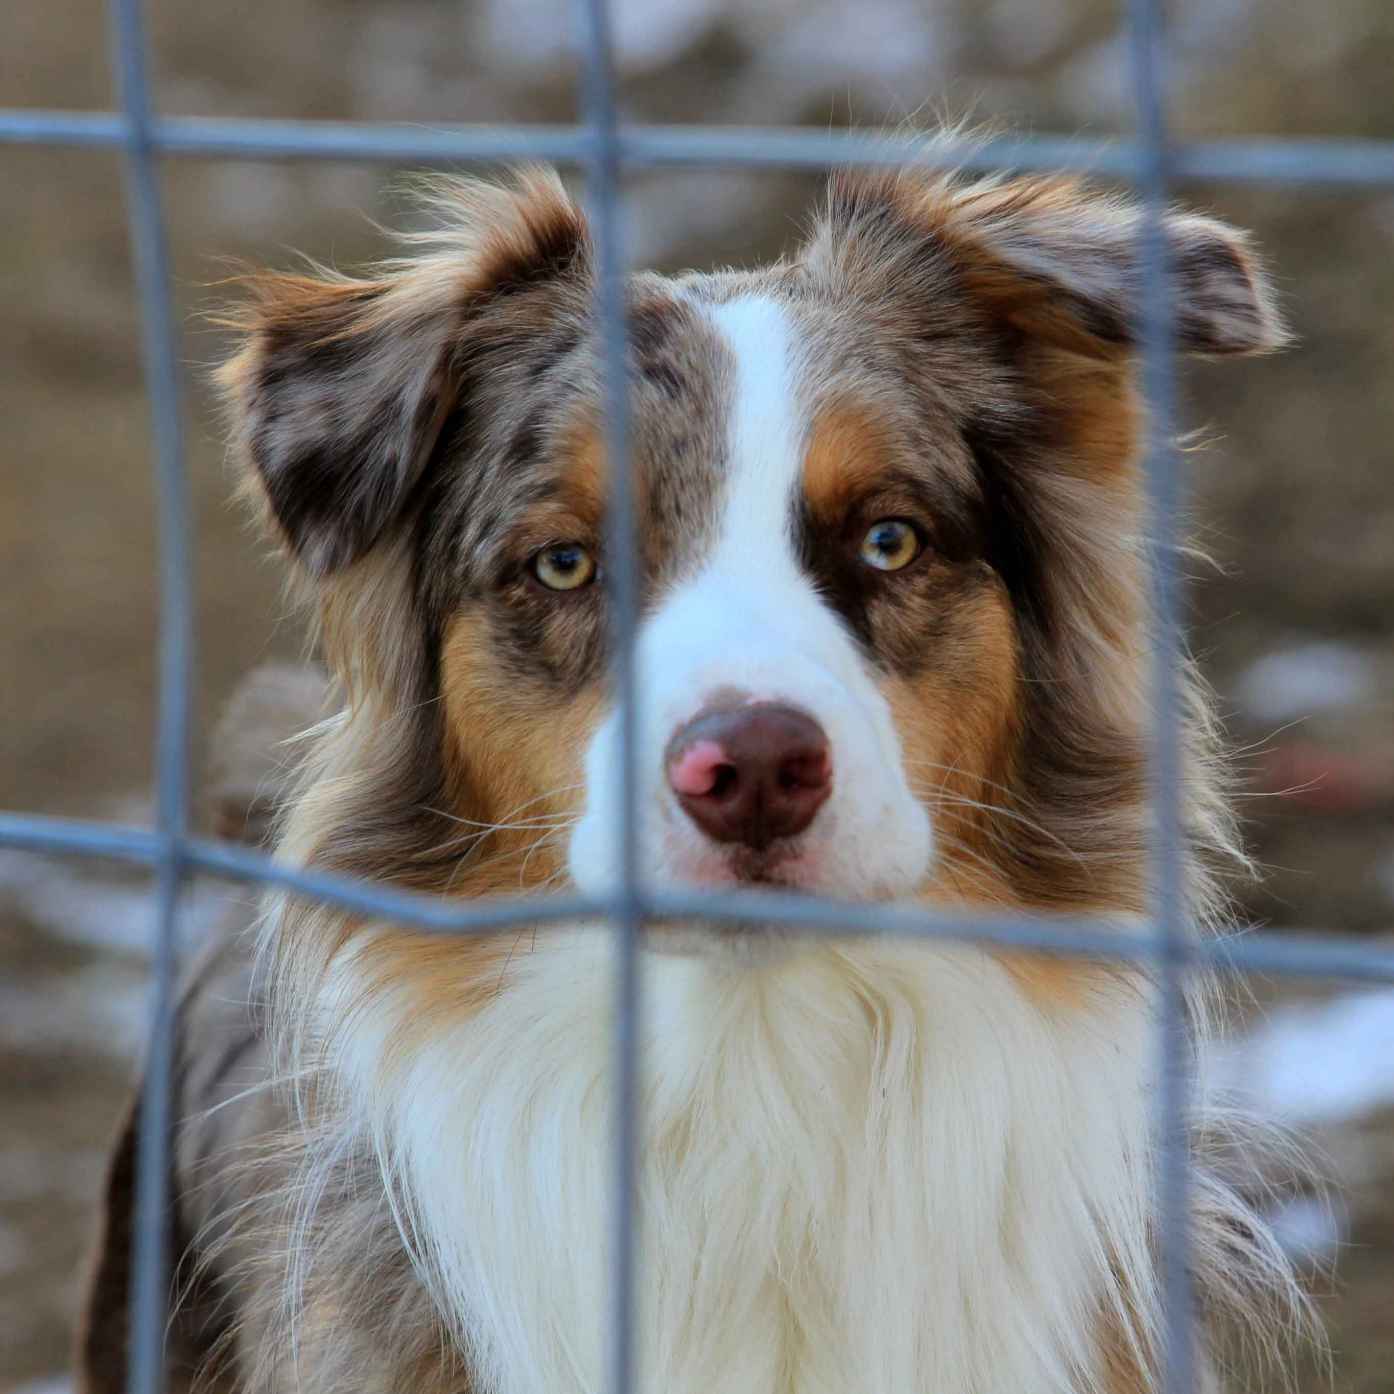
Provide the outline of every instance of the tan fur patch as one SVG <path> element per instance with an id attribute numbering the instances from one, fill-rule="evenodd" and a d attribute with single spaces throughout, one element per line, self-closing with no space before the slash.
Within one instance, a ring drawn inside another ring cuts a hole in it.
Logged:
<path id="1" fill-rule="evenodd" d="M 1013 181 L 1002 185 L 988 184 L 952 199 L 929 199 L 920 207 L 935 235 L 954 247 L 960 273 L 974 297 L 991 307 L 1006 321 L 1034 336 L 1081 355 L 1096 357 L 1102 352 L 1117 352 L 1117 346 L 1106 346 L 1084 325 L 1048 280 L 1025 277 L 993 248 L 993 234 L 1026 218 L 1034 221 L 1067 220 L 1078 214 L 1081 197 L 1079 182 L 1066 176 Z"/>
<path id="2" fill-rule="evenodd" d="M 845 516 L 855 499 L 871 491 L 887 467 L 890 451 L 882 430 L 870 411 L 858 404 L 842 400 L 822 410 L 812 425 L 803 471 L 804 495 L 812 512 L 819 518 L 835 521 Z"/>
<path id="3" fill-rule="evenodd" d="M 564 841 L 555 835 L 553 824 L 578 812 L 581 800 L 582 755 L 602 715 L 603 697 L 598 690 L 577 692 L 560 708 L 539 703 L 501 668 L 486 625 L 476 615 L 463 615 L 452 625 L 442 651 L 442 685 L 448 741 L 447 757 L 459 772 L 460 783 L 471 791 L 478 820 L 506 825 L 494 834 L 499 846 L 497 871 L 487 876 L 483 866 L 470 874 L 470 892 L 535 889 L 558 871 L 564 857 Z"/>
<path id="4" fill-rule="evenodd" d="M 1143 408 L 1134 376 L 1120 365 L 1093 361 L 1057 351 L 1043 350 L 1033 361 L 1045 397 L 1060 404 L 1055 425 L 1060 433 L 1062 446 L 1061 469 L 1076 472 L 1078 477 L 1101 484 L 1113 480 L 1118 487 L 1125 487 L 1130 500 L 1136 500 L 1136 478 L 1122 479 L 1136 459 L 1143 436 Z"/>
<path id="5" fill-rule="evenodd" d="M 568 433 L 563 452 L 570 462 L 562 477 L 562 489 L 567 501 L 581 519 L 598 529 L 604 516 L 609 486 L 609 469 L 603 425 L 588 415 Z"/>
<path id="6" fill-rule="evenodd" d="M 442 650 L 441 667 L 447 761 L 456 787 L 468 792 L 459 821 L 460 871 L 439 890 L 465 897 L 543 892 L 564 875 L 568 822 L 581 806 L 581 758 L 604 708 L 600 691 L 580 692 L 559 710 L 536 701 L 501 668 L 484 621 L 469 613 L 453 623 Z M 471 937 L 419 934 L 400 930 L 364 937 L 351 950 L 366 997 L 407 993 L 413 1005 L 398 1038 L 389 1043 L 384 1067 L 419 1047 L 446 1024 L 470 1016 L 504 986 L 510 961 L 529 950 L 536 931 L 526 927 L 514 933 Z"/>
<path id="7" fill-rule="evenodd" d="M 967 903 L 1000 905 L 1011 898 L 1006 877 L 998 867 L 991 829 L 992 810 L 1001 807 L 1008 749 L 1019 718 L 1016 709 L 1017 663 L 1010 603 L 999 590 L 983 590 L 972 603 L 972 613 L 961 618 L 954 655 L 913 678 L 892 675 L 881 682 L 901 743 L 903 761 L 913 789 L 933 814 L 939 845 L 934 892 Z"/>
<path id="8" fill-rule="evenodd" d="M 397 1066 L 448 1028 L 472 1017 L 505 987 L 509 963 L 529 948 L 536 930 L 524 926 L 516 931 L 473 936 L 425 934 L 394 929 L 390 934 L 365 937 L 351 951 L 365 1003 L 394 999 L 410 1001 L 410 1011 L 396 1016 L 397 1028 L 385 1045 L 378 1064 L 385 1081 L 391 1079 Z"/>
<path id="9" fill-rule="evenodd" d="M 1126 1332 L 1122 1329 L 1123 1323 L 1116 1314 L 1102 1319 L 1099 1342 L 1106 1394 L 1149 1394 L 1156 1386 L 1156 1377 L 1152 1368 L 1153 1360 L 1149 1350 L 1138 1348 L 1138 1341 L 1148 1344 L 1140 1331 Z M 1209 1387 L 1207 1381 L 1202 1390 Z"/>
<path id="10" fill-rule="evenodd" d="M 921 899 L 935 905 L 1025 912 L 1052 904 L 1052 887 L 1043 884 L 1035 895 L 1009 857 L 1013 825 L 1032 816 L 1018 805 L 1011 778 L 1010 753 L 1021 723 L 1016 648 L 1009 603 L 999 590 L 982 594 L 974 604 L 950 664 L 913 679 L 890 677 L 881 684 L 901 741 L 903 757 L 913 788 L 932 813 L 938 849 L 931 882 L 921 891 Z M 1077 1006 L 1098 982 L 1101 973 L 1117 976 L 1117 966 L 1065 956 L 992 950 L 1030 998 L 1046 1006 Z M 1071 906 L 1083 913 L 1107 911 L 1112 903 L 1102 895 L 1099 904 Z"/>

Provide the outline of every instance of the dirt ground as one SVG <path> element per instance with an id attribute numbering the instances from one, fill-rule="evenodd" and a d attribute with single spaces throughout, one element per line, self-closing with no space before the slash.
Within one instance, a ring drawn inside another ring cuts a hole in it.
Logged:
<path id="1" fill-rule="evenodd" d="M 1201 428 L 1207 448 L 1186 457 L 1195 532 L 1215 565 L 1193 564 L 1192 635 L 1242 755 L 1248 838 L 1265 874 L 1236 888 L 1245 916 L 1278 927 L 1386 935 L 1394 925 L 1394 404 L 1394 193 L 1204 188 L 1186 195 L 1255 231 L 1275 270 L 1299 346 L 1273 361 L 1203 366 L 1187 373 L 1187 424 Z M 105 153 L 0 147 L 5 204 L 0 247 L 0 806 L 92 817 L 147 817 L 154 691 L 155 545 L 147 424 L 118 160 Z M 1043 130 L 1119 133 L 1130 123 L 1114 7 L 1097 0 L 672 0 L 655 5 L 621 5 L 621 65 L 626 114 L 647 120 L 832 124 L 898 122 L 930 104 Z M 0 1390 L 62 1377 L 77 1279 L 104 1147 L 138 1047 L 148 900 L 139 877 L 0 852 Z M 155 2 L 151 8 L 158 101 L 170 113 L 402 120 L 570 120 L 575 99 L 563 1 L 251 0 L 234 7 Z M 279 576 L 232 507 L 204 377 L 221 344 L 201 318 L 233 260 L 287 263 L 294 247 L 344 265 L 383 250 L 373 223 L 401 215 L 396 171 L 357 166 L 180 160 L 165 171 L 188 392 L 188 455 L 197 511 L 198 696 L 201 732 L 240 674 L 262 659 L 299 652 L 301 629 L 281 598 Z M 1298 7 L 1271 0 L 1188 0 L 1175 6 L 1177 125 L 1187 135 L 1295 134 L 1394 138 L 1394 8 L 1381 0 Z M 1394 1392 L 1394 1113 L 1384 1109 L 1329 1129 L 1348 1228 L 1322 1301 L 1335 1349 L 1334 1388 L 1360 1394 Z M 629 206 L 634 260 L 666 266 L 752 261 L 786 245 L 815 181 L 798 175 L 691 173 L 636 178 Z M 53 0 L 0 13 L 0 106 L 108 107 L 112 100 L 98 0 Z M 1301 1390 L 1330 1387 L 1313 1367 Z"/>

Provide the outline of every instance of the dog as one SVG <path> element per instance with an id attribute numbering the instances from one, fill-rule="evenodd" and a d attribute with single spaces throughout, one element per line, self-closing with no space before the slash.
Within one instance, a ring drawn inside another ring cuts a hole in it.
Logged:
<path id="1" fill-rule="evenodd" d="M 630 439 L 639 554 L 637 867 L 653 888 L 795 892 L 867 903 L 1097 916 L 1124 939 L 1147 931 L 1149 704 L 1135 204 L 1070 177 L 980 178 L 919 169 L 836 175 L 798 251 L 762 270 L 634 276 L 626 283 Z M 1154 1059 L 1158 993 L 1145 968 L 935 940 L 809 938 L 771 926 L 661 923 L 643 934 L 637 1187 L 636 1388 L 672 1394 L 1153 1394 L 1161 1348 Z M 370 274 L 256 274 L 233 322 L 240 344 L 218 376 L 246 489 L 312 600 L 329 684 L 285 798 L 276 855 L 291 863 L 454 897 L 616 886 L 621 718 L 608 678 L 607 458 L 593 250 L 585 218 L 553 173 L 528 168 L 503 185 L 442 180 L 428 196 L 438 224 Z M 590 1394 L 605 1388 L 612 1260 L 614 937 L 580 923 L 475 938 L 431 935 L 276 891 L 266 896 L 256 958 L 231 934 L 196 978 L 181 1012 L 175 1244 L 185 1263 L 170 1364 L 228 1390 Z M 1210 1118 L 1195 1118 L 1192 1251 L 1204 1387 L 1218 1389 L 1222 1333 L 1235 1317 L 1267 1348 L 1304 1302 L 1280 1248 L 1223 1167 L 1208 1166 Z M 1264 270 L 1245 235 L 1212 218 L 1172 209 L 1163 219 L 1177 350 L 1208 356 L 1266 353 L 1287 338 Z M 1185 668 L 1182 786 L 1188 919 L 1206 930 L 1224 918 L 1219 873 L 1240 857 L 1210 705 Z M 100 1319 L 121 1279 L 105 1262 L 86 1342 L 87 1389 L 112 1388 L 121 1338 Z M 130 1140 L 113 1175 L 111 1252 L 122 1252 Z"/>

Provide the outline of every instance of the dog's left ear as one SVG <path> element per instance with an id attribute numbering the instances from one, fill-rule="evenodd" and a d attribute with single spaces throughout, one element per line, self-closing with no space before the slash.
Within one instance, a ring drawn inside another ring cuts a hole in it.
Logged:
<path id="1" fill-rule="evenodd" d="M 588 264 L 588 236 L 583 218 L 551 170 L 523 170 L 508 187 L 473 181 L 442 181 L 428 198 L 445 223 L 441 230 L 403 239 L 421 246 L 420 254 L 387 263 L 371 278 L 270 273 L 249 277 L 250 300 L 225 322 L 243 335 L 242 347 L 216 375 L 230 416 L 234 448 L 287 550 L 317 579 L 359 560 L 402 518 L 480 347 L 471 334 L 480 309 L 509 295 L 545 295 L 560 282 L 574 280 Z"/>
<path id="2" fill-rule="evenodd" d="M 812 246 L 850 266 L 898 280 L 897 292 L 911 292 L 918 281 L 928 290 L 946 278 L 960 286 L 993 315 L 1031 338 L 1092 357 L 1108 358 L 1136 348 L 1141 318 L 1140 239 L 1143 215 L 1135 203 L 1096 191 L 1072 177 L 967 181 L 913 170 L 892 175 L 836 174 L 831 182 L 826 214 Z M 1267 277 L 1244 234 L 1216 219 L 1170 209 L 1162 219 L 1177 348 L 1202 355 L 1254 354 L 1275 350 L 1288 341 Z"/>

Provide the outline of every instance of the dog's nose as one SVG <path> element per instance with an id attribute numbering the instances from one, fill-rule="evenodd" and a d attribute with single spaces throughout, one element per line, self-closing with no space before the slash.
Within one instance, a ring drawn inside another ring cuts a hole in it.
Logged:
<path id="1" fill-rule="evenodd" d="M 667 749 L 668 780 L 685 812 L 714 840 L 765 850 L 775 839 L 796 835 L 806 829 L 832 790 L 832 762 L 828 738 L 820 725 L 809 716 L 783 704 L 760 703 L 700 716 L 679 730 Z"/>

